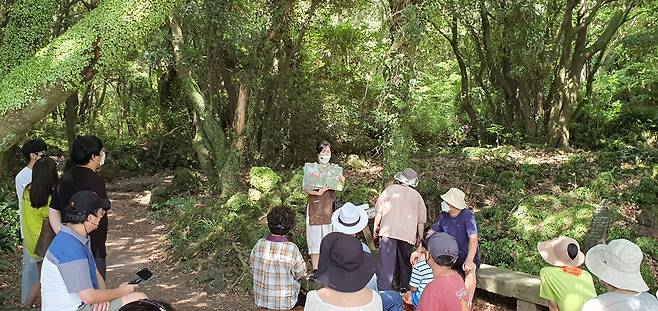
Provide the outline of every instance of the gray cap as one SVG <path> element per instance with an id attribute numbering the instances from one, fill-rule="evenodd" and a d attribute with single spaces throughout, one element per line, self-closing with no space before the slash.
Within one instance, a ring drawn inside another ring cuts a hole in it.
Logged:
<path id="1" fill-rule="evenodd" d="M 437 233 L 433 233 L 429 235 L 425 238 L 425 242 L 432 258 L 436 261 L 438 261 L 438 257 L 445 255 L 452 257 L 454 259 L 458 257 L 458 246 L 455 238 L 449 234 L 444 232 L 439 232 Z"/>

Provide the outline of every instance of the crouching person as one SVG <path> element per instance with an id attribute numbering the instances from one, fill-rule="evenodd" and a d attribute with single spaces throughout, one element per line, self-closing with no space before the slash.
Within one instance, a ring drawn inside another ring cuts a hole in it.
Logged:
<path id="1" fill-rule="evenodd" d="M 73 195 L 65 211 L 63 219 L 65 223 L 53 240 L 48 249 L 42 264 L 41 281 L 42 310 L 47 311 L 80 311 L 103 310 L 116 311 L 124 305 L 133 301 L 148 298 L 143 293 L 135 292 L 137 285 L 132 285 L 125 283 L 114 289 L 106 289 L 104 281 L 97 270 L 94 258 L 92 254 L 88 234 L 97 229 L 101 219 L 111 204 L 108 200 L 100 198 L 94 191 L 81 191 Z"/>
<path id="2" fill-rule="evenodd" d="M 306 266 L 303 258 L 297 246 L 293 243 L 288 241 L 285 235 L 292 229 L 295 222 L 294 212 L 290 208 L 282 207 L 275 207 L 267 215 L 268 226 L 271 233 L 257 242 L 252 250 L 249 260 L 253 275 L 253 289 L 255 305 L 261 309 L 270 310 L 289 310 L 295 307 L 304 305 L 305 296 L 300 293 L 300 285 L 298 281 L 306 272 Z"/>

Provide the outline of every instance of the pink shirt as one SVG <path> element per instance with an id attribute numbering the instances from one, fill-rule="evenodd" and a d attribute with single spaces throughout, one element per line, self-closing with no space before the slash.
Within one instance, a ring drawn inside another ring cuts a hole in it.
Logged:
<path id="1" fill-rule="evenodd" d="M 420 311 L 431 311 L 435 310 L 450 311 L 468 311 L 468 292 L 465 288 L 464 282 L 460 275 L 454 272 L 449 275 L 436 277 L 424 290 L 417 310 Z"/>
<path id="2" fill-rule="evenodd" d="M 381 215 L 381 221 L 379 235 L 404 241 L 415 245 L 417 232 L 417 225 L 426 223 L 427 216 L 425 203 L 421 195 L 416 190 L 411 187 L 394 184 L 388 187 L 380 194 L 375 207 L 377 214 Z"/>

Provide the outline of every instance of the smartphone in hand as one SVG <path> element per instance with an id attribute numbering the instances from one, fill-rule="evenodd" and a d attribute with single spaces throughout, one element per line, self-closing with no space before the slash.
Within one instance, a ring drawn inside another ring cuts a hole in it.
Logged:
<path id="1" fill-rule="evenodd" d="M 149 280 L 153 278 L 155 276 L 154 275 L 149 269 L 145 268 L 140 270 L 136 273 L 137 277 L 128 283 L 131 284 L 140 284 Z"/>

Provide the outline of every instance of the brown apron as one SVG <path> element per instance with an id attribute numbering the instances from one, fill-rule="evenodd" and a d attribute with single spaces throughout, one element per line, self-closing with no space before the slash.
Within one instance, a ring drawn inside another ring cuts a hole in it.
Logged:
<path id="1" fill-rule="evenodd" d="M 333 207 L 336 196 L 335 191 L 331 190 L 327 190 L 324 194 L 319 196 L 315 195 L 309 195 L 308 207 L 309 225 L 320 225 L 331 224 L 332 217 L 333 211 Z"/>

